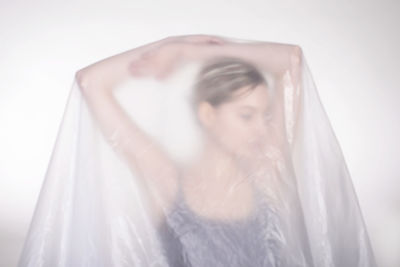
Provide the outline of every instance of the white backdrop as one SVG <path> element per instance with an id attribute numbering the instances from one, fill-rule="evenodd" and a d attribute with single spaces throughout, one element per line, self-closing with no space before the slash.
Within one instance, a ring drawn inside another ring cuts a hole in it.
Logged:
<path id="1" fill-rule="evenodd" d="M 343 151 L 361 206 L 379 266 L 384 267 L 400 267 L 400 168 L 397 154 L 400 148 L 400 87 L 400 36 L 398 32 L 400 4 L 397 0 L 364 0 L 294 1 L 245 0 L 159 1 L 120 0 L 106 1 L 83 0 L 66 3 L 45 0 L 31 1 L 26 0 L 12 1 L 0 0 L 0 266 L 16 266 L 50 158 L 69 92 L 76 71 L 99 60 L 170 35 L 191 34 L 212 34 L 230 37 L 297 44 L 301 46 L 314 78 L 319 94 Z"/>

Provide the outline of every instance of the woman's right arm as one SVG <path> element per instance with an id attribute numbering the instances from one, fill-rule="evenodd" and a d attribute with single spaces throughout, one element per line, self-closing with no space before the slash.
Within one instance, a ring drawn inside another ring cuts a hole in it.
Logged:
<path id="1" fill-rule="evenodd" d="M 132 50 L 103 60 L 81 70 L 76 73 L 76 79 L 83 96 L 95 121 L 97 122 L 102 133 L 105 138 L 113 148 L 116 153 L 127 163 L 129 168 L 138 174 L 151 189 L 158 189 L 155 193 L 163 199 L 161 203 L 166 204 L 165 199 L 169 199 L 173 197 L 176 185 L 176 179 L 178 172 L 174 163 L 160 145 L 141 129 L 138 126 L 128 115 L 113 95 L 113 90 L 118 83 L 123 79 L 129 77 L 128 64 L 151 46 L 137 48 Z"/>
<path id="2" fill-rule="evenodd" d="M 162 179 L 157 177 L 176 176 L 177 172 L 176 168 L 163 149 L 134 123 L 116 100 L 113 94 L 113 90 L 118 84 L 131 77 L 135 71 L 131 68 L 135 64 L 146 70 L 146 74 L 157 76 L 161 76 L 162 72 L 169 69 L 170 64 L 176 62 L 180 51 L 180 46 L 185 43 L 200 44 L 206 44 L 210 43 L 215 44 L 224 41 L 216 36 L 201 35 L 171 36 L 149 44 L 144 45 L 102 60 L 80 70 L 76 74 L 76 79 L 92 114 L 99 125 L 101 130 L 105 137 L 119 154 L 123 156 L 133 168 L 143 176 L 152 180 Z M 165 51 L 164 47 L 168 47 L 168 53 L 157 53 L 161 50 Z"/>
<path id="3" fill-rule="evenodd" d="M 118 154 L 128 163 L 129 167 L 145 179 L 145 183 L 150 183 L 163 191 L 165 196 L 170 197 L 175 190 L 178 173 L 177 167 L 160 145 L 142 130 L 138 126 L 128 115 L 113 95 L 113 90 L 120 83 L 134 75 L 139 74 L 131 67 L 138 64 L 146 70 L 147 74 L 161 77 L 164 71 L 169 69 L 170 64 L 175 62 L 178 57 L 180 45 L 176 46 L 173 44 L 182 44 L 186 43 L 197 44 L 218 44 L 224 42 L 219 37 L 199 34 L 197 35 L 171 36 L 133 49 L 102 60 L 79 70 L 76 74 L 76 80 L 94 118 L 97 122 L 103 135 Z M 167 49 L 168 53 L 158 53 L 159 49 L 165 47 L 170 47 L 174 50 Z"/>

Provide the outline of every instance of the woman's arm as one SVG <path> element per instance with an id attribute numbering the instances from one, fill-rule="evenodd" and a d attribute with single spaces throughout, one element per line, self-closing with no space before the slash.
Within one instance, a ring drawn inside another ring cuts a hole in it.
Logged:
<path id="1" fill-rule="evenodd" d="M 208 43 L 217 44 L 223 41 L 217 37 L 205 35 L 187 35 L 185 36 L 172 36 L 116 55 L 102 60 L 80 70 L 76 74 L 76 79 L 93 116 L 98 123 L 102 132 L 106 138 L 118 153 L 122 154 L 125 159 L 138 171 L 144 176 L 149 177 L 161 176 L 160 173 L 166 174 L 170 172 L 175 174 L 176 170 L 164 151 L 146 134 L 133 122 L 116 100 L 113 94 L 113 90 L 118 84 L 131 77 L 132 73 L 131 63 L 137 63 L 151 75 L 156 75 L 162 65 L 166 65 L 178 58 L 179 50 L 168 50 L 168 53 L 158 53 L 164 47 L 175 47 L 170 44 L 179 43 L 204 44 Z"/>
<path id="2" fill-rule="evenodd" d="M 92 115 L 99 127 L 103 135 L 114 151 L 126 161 L 131 169 L 140 174 L 140 176 L 149 179 L 157 179 L 162 175 L 171 174 L 171 176 L 176 174 L 174 163 L 169 158 L 161 146 L 135 123 L 122 107 L 113 94 L 111 90 L 95 90 L 91 87 L 90 90 L 82 91 L 83 95 Z"/>
<path id="3" fill-rule="evenodd" d="M 178 172 L 177 167 L 160 145 L 141 129 L 138 126 L 128 115 L 113 95 L 113 90 L 118 84 L 133 75 L 129 67 L 132 62 L 145 59 L 143 55 L 147 53 L 156 51 L 161 47 L 169 43 L 180 42 L 184 41 L 194 43 L 217 43 L 220 41 L 216 38 L 202 35 L 190 35 L 188 36 L 169 37 L 153 43 L 133 49 L 123 53 L 102 60 L 80 70 L 76 74 L 76 78 L 77 82 L 91 113 L 98 124 L 103 135 L 117 154 L 121 156 L 128 164 L 129 168 L 138 173 L 150 190 L 155 190 L 152 195 L 157 197 L 159 202 L 163 206 L 154 205 L 154 212 L 159 215 L 162 209 L 166 208 L 167 203 L 175 196 Z M 158 60 L 165 61 L 164 57 Z M 155 70 L 148 69 L 150 72 Z"/>
<path id="4" fill-rule="evenodd" d="M 110 90 L 101 90 L 101 87 L 95 88 L 90 87 L 89 90 L 83 91 L 84 98 L 88 106 L 91 113 L 100 127 L 101 131 L 118 156 L 122 156 L 123 161 L 127 164 L 128 168 L 138 175 L 138 184 L 141 185 L 141 189 L 149 193 L 149 205 L 151 205 L 151 215 L 154 221 L 158 223 L 163 217 L 165 209 L 169 209 L 169 205 L 172 201 L 176 193 L 178 172 L 177 168 L 167 154 L 158 143 L 138 127 L 138 126 L 128 115 L 115 98 Z"/>
<path id="5" fill-rule="evenodd" d="M 299 65 L 302 54 L 302 49 L 296 45 L 265 42 L 245 43 L 237 43 L 229 42 L 219 46 L 186 44 L 182 44 L 183 56 L 186 60 L 193 61 L 199 60 L 202 61 L 218 56 L 227 56 L 238 57 L 248 61 L 263 71 L 267 72 L 275 76 L 281 77 L 287 71 L 288 71 L 295 75 L 296 69 Z"/>
<path id="6" fill-rule="evenodd" d="M 223 44 L 225 41 L 217 36 L 199 34 L 195 35 L 171 36 L 124 52 L 107 58 L 90 65 L 80 70 L 76 74 L 76 78 L 80 83 L 81 89 L 88 90 L 99 85 L 108 88 L 112 88 L 124 80 L 129 78 L 132 74 L 130 70 L 130 67 L 133 62 L 142 62 L 145 64 L 148 58 L 151 59 L 151 55 L 155 53 L 160 49 L 171 44 L 191 44 L 195 45 L 206 44 L 210 44 L 214 45 Z M 156 63 L 169 63 L 175 59 L 173 57 L 163 58 L 159 57 L 156 59 L 164 61 Z M 152 72 L 156 70 L 151 69 L 147 71 Z"/>
<path id="7" fill-rule="evenodd" d="M 156 189 L 156 195 L 162 199 L 160 203 L 165 206 L 174 195 L 176 184 L 176 179 L 178 172 L 175 165 L 161 146 L 139 127 L 128 115 L 117 100 L 113 94 L 113 90 L 120 81 L 130 76 L 127 66 L 133 59 L 138 57 L 145 51 L 154 47 L 154 42 L 151 45 L 134 49 L 129 51 L 103 60 L 81 70 L 76 73 L 76 80 L 92 115 L 99 127 L 103 135 L 118 155 L 122 157 L 130 169 L 139 174 L 140 177 L 151 190 Z M 157 208 L 157 213 L 161 210 Z"/>

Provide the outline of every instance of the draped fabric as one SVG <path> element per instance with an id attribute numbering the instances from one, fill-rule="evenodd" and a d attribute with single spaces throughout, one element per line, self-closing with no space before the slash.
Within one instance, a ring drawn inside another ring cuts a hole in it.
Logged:
<path id="1" fill-rule="evenodd" d="M 292 267 L 368 267 L 376 266 L 355 191 L 337 139 L 321 102 L 303 51 L 299 45 L 284 44 L 219 36 L 171 37 L 133 49 L 129 65 L 106 68 L 107 60 L 99 63 L 81 79 L 74 77 L 54 147 L 18 266 L 51 267 L 171 266 Z M 117 82 L 109 78 L 113 72 L 121 75 Z"/>

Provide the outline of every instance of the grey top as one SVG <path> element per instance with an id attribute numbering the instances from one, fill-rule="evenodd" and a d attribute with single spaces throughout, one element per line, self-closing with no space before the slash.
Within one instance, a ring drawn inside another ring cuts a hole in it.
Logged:
<path id="1" fill-rule="evenodd" d="M 181 185 L 179 185 L 178 193 L 171 211 L 158 229 L 168 262 L 170 267 L 266 267 L 276 267 L 281 266 L 280 254 L 280 250 L 282 242 L 282 236 L 279 227 L 278 218 L 263 200 L 260 192 L 255 188 L 255 194 L 257 206 L 257 212 L 253 213 L 249 218 L 230 222 L 222 222 L 216 219 L 206 219 L 194 213 L 185 203 Z"/>

